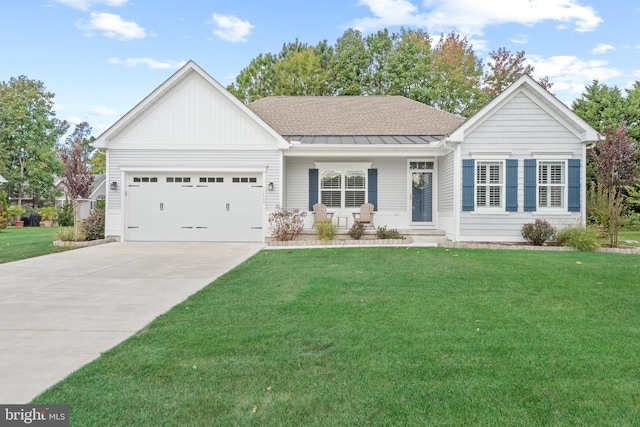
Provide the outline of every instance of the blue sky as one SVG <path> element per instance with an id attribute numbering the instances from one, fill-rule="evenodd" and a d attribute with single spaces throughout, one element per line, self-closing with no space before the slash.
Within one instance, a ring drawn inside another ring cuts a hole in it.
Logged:
<path id="1" fill-rule="evenodd" d="M 355 27 L 368 34 L 384 28 L 397 32 L 401 26 L 425 29 L 432 37 L 453 30 L 469 38 L 477 55 L 486 60 L 490 51 L 505 47 L 513 52 L 523 50 L 535 69 L 534 78 L 548 76 L 553 85 L 552 92 L 569 105 L 595 77 L 605 84 L 625 88 L 640 78 L 640 2 L 632 0 L 271 0 L 184 1 L 160 0 L 14 0 L 4 2 L 0 19 L 1 60 L 0 82 L 21 75 L 42 81 L 55 95 L 57 117 L 73 122 L 86 121 L 92 125 L 96 136 L 126 113 L 188 60 L 193 59 L 225 87 L 258 54 L 279 51 L 283 43 L 296 40 L 313 44 L 325 39 L 332 45 L 348 27 Z"/>

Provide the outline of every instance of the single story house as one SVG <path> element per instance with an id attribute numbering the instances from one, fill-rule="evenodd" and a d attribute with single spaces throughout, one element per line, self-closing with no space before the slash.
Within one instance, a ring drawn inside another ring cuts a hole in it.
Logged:
<path id="1" fill-rule="evenodd" d="M 335 217 L 347 220 L 367 201 L 375 206 L 375 226 L 387 226 L 408 234 L 425 230 L 439 230 L 452 241 L 522 241 L 521 225 L 542 217 L 557 227 L 585 223 L 585 169 L 587 145 L 599 138 L 596 131 L 532 79 L 525 75 L 468 120 L 399 96 L 337 97 L 268 97 L 245 106 L 191 60 L 94 141 L 93 146 L 107 150 L 106 235 L 134 241 L 264 241 L 269 235 L 268 216 L 278 207 L 310 211 L 316 201 L 325 204 Z M 313 217 L 308 214 L 306 227 L 311 228 Z"/>

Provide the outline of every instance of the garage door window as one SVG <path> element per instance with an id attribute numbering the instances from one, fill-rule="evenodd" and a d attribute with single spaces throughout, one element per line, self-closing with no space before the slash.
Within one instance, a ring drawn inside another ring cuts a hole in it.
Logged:
<path id="1" fill-rule="evenodd" d="M 189 177 L 167 177 L 166 180 L 167 183 L 189 183 L 191 182 L 191 178 Z"/>
<path id="2" fill-rule="evenodd" d="M 158 181 L 157 177 L 133 177 L 133 182 L 136 183 L 141 183 L 139 182 L 147 183 L 151 182 L 152 183 L 157 183 Z"/>
<path id="3" fill-rule="evenodd" d="M 233 183 L 255 183 L 257 182 L 257 178 L 253 177 L 233 177 L 232 180 Z"/>
<path id="4" fill-rule="evenodd" d="M 222 183 L 224 182 L 224 178 L 222 177 L 200 177 L 199 180 L 200 183 Z"/>

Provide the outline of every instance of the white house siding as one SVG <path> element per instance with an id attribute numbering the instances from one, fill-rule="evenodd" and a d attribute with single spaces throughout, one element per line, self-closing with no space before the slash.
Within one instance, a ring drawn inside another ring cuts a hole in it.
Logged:
<path id="1" fill-rule="evenodd" d="M 453 238 L 455 231 L 454 200 L 454 162 L 455 154 L 452 152 L 438 159 L 438 201 L 437 206 L 438 210 L 437 219 L 437 225 L 439 229 L 444 230 L 449 238 Z"/>
<path id="2" fill-rule="evenodd" d="M 583 146 L 577 136 L 524 93 L 520 92 L 468 134 L 460 147 L 462 160 L 480 155 L 490 156 L 494 152 L 497 156 L 507 154 L 509 159 L 518 159 L 518 212 L 483 212 L 477 208 L 471 212 L 461 212 L 459 240 L 522 241 L 521 228 L 524 223 L 532 222 L 537 218 L 545 219 L 558 228 L 583 222 L 582 214 L 578 212 L 546 213 L 540 210 L 533 212 L 524 212 L 524 168 L 523 159 L 539 158 L 541 152 L 551 156 L 558 152 L 557 159 L 562 160 L 573 158 L 582 159 Z M 584 159 L 580 166 L 584 175 Z M 584 189 L 585 184 L 583 179 L 580 186 Z M 584 212 L 584 199 L 580 205 Z"/>
<path id="3" fill-rule="evenodd" d="M 118 191 L 109 191 L 106 224 L 106 235 L 121 236 L 122 211 L 123 207 L 121 203 L 122 195 L 121 191 L 124 186 L 121 181 L 124 174 L 123 169 L 143 169 L 148 168 L 159 172 L 165 169 L 178 172 L 192 170 L 243 170 L 266 169 L 265 184 L 273 182 L 276 187 L 280 180 L 280 160 L 281 152 L 276 149 L 271 150 L 231 151 L 207 150 L 158 150 L 142 149 L 124 150 L 110 149 L 109 154 L 109 182 L 118 181 Z M 266 201 L 266 211 L 274 210 L 279 199 L 277 191 L 268 192 L 265 187 Z"/>
<path id="4" fill-rule="evenodd" d="M 294 157 L 285 158 L 285 163 L 287 190 L 284 197 L 284 204 L 287 209 L 297 208 L 303 210 L 308 210 L 308 170 L 316 167 L 315 162 L 334 162 L 338 163 L 361 162 L 372 162 L 372 168 L 378 169 L 378 211 L 375 217 L 375 225 L 387 225 L 391 227 L 399 227 L 408 228 L 409 224 L 408 201 L 408 189 L 407 158 L 376 158 L 334 159 L 330 158 L 314 159 Z M 311 219 L 308 219 L 308 226 L 311 226 Z"/>
<path id="5" fill-rule="evenodd" d="M 151 145 L 157 147 L 162 144 L 203 145 L 208 146 L 215 144 L 251 145 L 268 141 L 275 146 L 274 138 L 257 122 L 222 93 L 217 90 L 198 73 L 191 72 L 149 106 L 137 117 L 111 137 L 110 147 L 117 148 L 114 144 L 118 145 L 135 144 Z"/>

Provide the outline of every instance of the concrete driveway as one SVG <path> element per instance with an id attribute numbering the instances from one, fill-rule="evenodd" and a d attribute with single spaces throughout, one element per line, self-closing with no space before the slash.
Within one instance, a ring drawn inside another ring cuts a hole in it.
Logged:
<path id="1" fill-rule="evenodd" d="M 140 243 L 126 242 L 101 245 L 0 265 L 0 404 L 22 404 L 28 402 L 43 391 L 104 352 L 134 334 L 155 318 L 259 251 L 265 245 L 258 243 Z"/>

